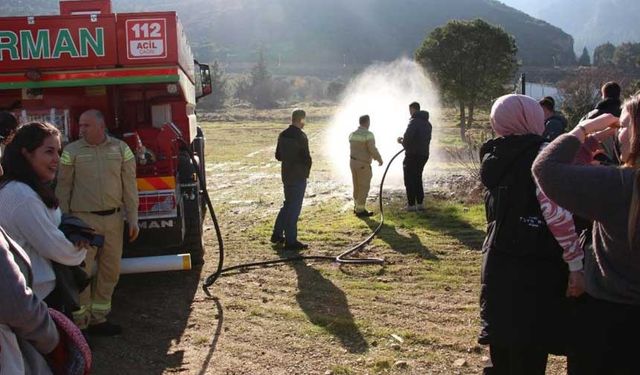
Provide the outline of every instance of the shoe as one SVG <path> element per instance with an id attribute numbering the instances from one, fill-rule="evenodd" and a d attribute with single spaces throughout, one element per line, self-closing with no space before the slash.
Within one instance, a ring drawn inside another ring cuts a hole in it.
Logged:
<path id="1" fill-rule="evenodd" d="M 405 212 L 416 212 L 417 210 L 417 206 L 413 205 L 415 206 L 406 206 L 404 209 Z"/>
<path id="2" fill-rule="evenodd" d="M 309 246 L 306 244 L 297 241 L 294 243 L 290 244 L 286 244 L 284 248 L 286 250 L 292 250 L 297 251 L 301 250 L 308 249 Z"/>
<path id="3" fill-rule="evenodd" d="M 122 334 L 122 326 L 113 323 L 106 321 L 98 324 L 90 325 L 88 328 L 88 332 L 90 335 L 101 336 L 114 336 Z"/>
<path id="4" fill-rule="evenodd" d="M 425 209 L 425 208 L 424 204 L 418 204 L 415 206 L 417 211 L 424 211 Z"/>
<path id="5" fill-rule="evenodd" d="M 281 244 L 285 242 L 285 238 L 280 236 L 272 235 L 270 239 L 270 242 L 273 244 Z"/>
<path id="6" fill-rule="evenodd" d="M 358 217 L 370 217 L 374 215 L 374 213 L 366 210 L 362 211 L 356 211 L 355 214 Z"/>

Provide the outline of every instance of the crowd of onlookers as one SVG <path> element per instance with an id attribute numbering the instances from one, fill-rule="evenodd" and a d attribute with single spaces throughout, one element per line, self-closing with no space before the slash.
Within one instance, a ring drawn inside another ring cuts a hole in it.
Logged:
<path id="1" fill-rule="evenodd" d="M 485 369 L 484 374 L 545 374 L 548 354 L 567 356 L 567 374 L 640 374 L 640 366 L 636 363 L 634 343 L 640 335 L 640 225 L 638 221 L 640 208 L 640 176 L 638 169 L 640 154 L 640 93 L 621 103 L 619 84 L 611 82 L 602 87 L 603 100 L 566 134 L 566 120 L 555 111 L 553 97 L 537 101 L 525 95 L 507 95 L 496 100 L 491 111 L 491 125 L 497 137 L 484 144 L 481 150 L 481 179 L 486 188 L 485 201 L 488 227 L 483 249 L 481 304 L 482 327 L 479 342 L 490 347 L 490 360 Z"/>

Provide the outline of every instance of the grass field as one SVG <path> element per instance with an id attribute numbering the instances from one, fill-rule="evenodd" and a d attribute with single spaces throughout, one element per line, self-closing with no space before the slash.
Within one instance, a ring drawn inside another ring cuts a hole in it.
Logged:
<path id="1" fill-rule="evenodd" d="M 480 374 L 486 349 L 477 345 L 480 247 L 484 234 L 484 209 L 478 204 L 461 204 L 459 199 L 446 199 L 437 191 L 429 194 L 425 213 L 405 213 L 401 209 L 404 203 L 402 191 L 390 190 L 384 194 L 386 221 L 378 237 L 359 255 L 385 258 L 385 266 L 347 266 L 311 261 L 237 273 L 220 279 L 211 289 L 217 299 L 208 299 L 200 289 L 199 281 L 214 270 L 218 259 L 211 222 L 207 222 L 206 243 L 209 249 L 204 268 L 188 272 L 124 276 L 116 294 L 113 317 L 127 329 L 123 337 L 95 340 L 96 374 L 381 374 Z M 207 139 L 207 180 L 224 235 L 228 265 L 295 255 L 274 247 L 268 242 L 272 224 L 282 199 L 278 165 L 272 157 L 277 134 L 286 126 L 288 111 L 277 111 L 236 118 L 219 118 L 203 124 Z M 314 166 L 299 226 L 301 240 L 312 245 L 304 254 L 334 255 L 362 239 L 379 223 L 377 217 L 364 220 L 352 216 L 349 198 L 350 187 L 332 182 L 330 166 L 320 153 L 314 152 Z M 325 128 L 331 109 L 311 109 L 308 128 L 312 150 Z M 563 373 L 562 360 L 552 360 L 548 374 Z M 458 131 L 449 124 L 445 130 L 454 136 Z"/>

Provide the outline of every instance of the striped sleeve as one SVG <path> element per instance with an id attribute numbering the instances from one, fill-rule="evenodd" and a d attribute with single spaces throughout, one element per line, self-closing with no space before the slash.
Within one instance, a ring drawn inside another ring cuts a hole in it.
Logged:
<path id="1" fill-rule="evenodd" d="M 123 147 L 124 147 L 123 156 L 123 160 L 126 162 L 131 160 L 135 157 L 128 145 L 124 144 Z"/>
<path id="2" fill-rule="evenodd" d="M 69 151 L 65 150 L 66 151 L 63 151 L 61 156 L 60 158 L 60 162 L 61 164 L 70 166 L 73 165 L 73 159 L 71 154 Z"/>

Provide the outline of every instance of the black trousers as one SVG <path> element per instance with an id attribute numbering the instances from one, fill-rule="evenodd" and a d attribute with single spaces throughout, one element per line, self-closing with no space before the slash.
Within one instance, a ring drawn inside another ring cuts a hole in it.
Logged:
<path id="1" fill-rule="evenodd" d="M 640 363 L 638 359 L 638 340 L 640 336 L 640 306 L 615 303 L 594 298 L 586 294 L 577 301 L 574 317 L 575 327 L 572 335 L 573 341 L 570 347 L 572 359 L 570 367 L 570 375 L 623 375 L 640 374 Z"/>
<path id="2" fill-rule="evenodd" d="M 546 370 L 548 355 L 545 351 L 534 347 L 523 347 L 519 348 L 510 346 L 490 345 L 490 354 L 493 367 L 484 368 L 483 375 L 544 375 Z"/>
<path id="3" fill-rule="evenodd" d="M 403 162 L 404 182 L 406 190 L 408 205 L 413 206 L 417 204 L 422 204 L 424 200 L 424 194 L 422 174 L 426 163 L 428 159 L 428 156 L 406 155 Z"/>

